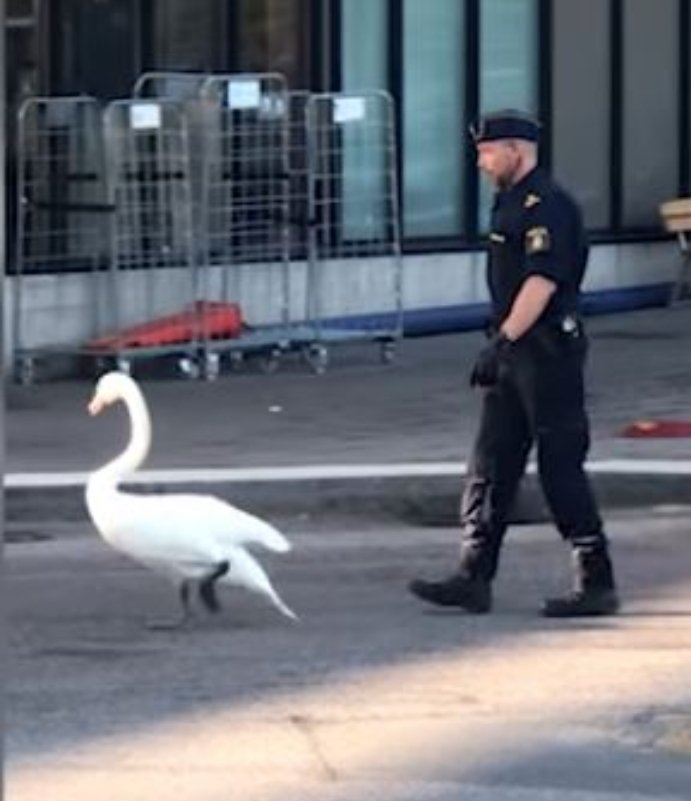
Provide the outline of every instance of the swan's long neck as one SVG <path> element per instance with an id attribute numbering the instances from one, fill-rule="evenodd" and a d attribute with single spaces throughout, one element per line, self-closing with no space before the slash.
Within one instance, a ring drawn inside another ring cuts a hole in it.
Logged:
<path id="1" fill-rule="evenodd" d="M 136 470 L 145 460 L 149 452 L 151 441 L 151 422 L 146 402 L 136 386 L 130 385 L 123 391 L 122 400 L 127 408 L 130 424 L 130 439 L 125 449 L 116 457 L 93 474 L 93 478 L 101 484 L 109 484 L 114 487 L 122 479 Z"/>

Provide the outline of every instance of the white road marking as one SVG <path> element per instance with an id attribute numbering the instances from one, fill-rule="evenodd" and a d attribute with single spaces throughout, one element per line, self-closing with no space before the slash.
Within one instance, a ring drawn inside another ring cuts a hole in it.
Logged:
<path id="1" fill-rule="evenodd" d="M 415 478 L 441 476 L 462 476 L 466 470 L 466 462 L 421 462 L 417 463 L 364 464 L 341 465 L 337 464 L 280 467 L 167 469 L 139 471 L 124 483 L 133 484 L 213 484 L 217 483 L 268 482 L 392 478 Z M 667 476 L 691 476 L 691 460 L 615 459 L 588 462 L 586 466 L 589 473 L 600 474 Z M 4 486 L 8 489 L 33 488 L 39 487 L 54 488 L 84 486 L 89 474 L 85 472 L 56 472 L 23 472 L 9 473 L 4 476 Z M 535 472 L 535 465 L 529 465 L 529 472 Z"/>

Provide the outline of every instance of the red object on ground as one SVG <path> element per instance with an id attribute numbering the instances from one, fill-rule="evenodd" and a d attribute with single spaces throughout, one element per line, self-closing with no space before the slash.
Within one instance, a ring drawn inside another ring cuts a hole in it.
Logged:
<path id="1" fill-rule="evenodd" d="M 86 343 L 86 347 L 92 350 L 110 350 L 128 348 L 163 346 L 191 341 L 196 338 L 217 339 L 231 338 L 239 336 L 245 325 L 239 304 L 204 301 L 198 301 L 182 311 L 127 328 L 115 333 L 93 339 Z"/>
<path id="2" fill-rule="evenodd" d="M 632 438 L 691 438 L 691 421 L 679 420 L 641 420 L 633 423 L 626 427 L 622 432 L 622 436 Z"/>

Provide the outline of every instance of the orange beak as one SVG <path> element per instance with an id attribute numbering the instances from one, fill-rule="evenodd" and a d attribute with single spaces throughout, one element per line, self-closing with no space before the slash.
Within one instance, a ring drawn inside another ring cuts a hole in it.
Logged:
<path id="1" fill-rule="evenodd" d="M 104 403 L 98 396 L 94 396 L 89 403 L 87 408 L 90 415 L 94 416 L 100 413 L 104 407 Z"/>

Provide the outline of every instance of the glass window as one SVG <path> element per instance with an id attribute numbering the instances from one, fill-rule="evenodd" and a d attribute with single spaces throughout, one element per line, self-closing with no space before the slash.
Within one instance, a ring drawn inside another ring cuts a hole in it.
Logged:
<path id="1" fill-rule="evenodd" d="M 552 162 L 555 175 L 575 195 L 582 205 L 586 223 L 591 229 L 607 229 L 611 223 L 610 192 L 610 112 L 611 108 L 610 75 L 610 5 L 599 0 L 579 0 L 579 2 L 554 3 L 552 82 Z"/>
<path id="2" fill-rule="evenodd" d="M 60 5 L 60 13 L 56 20 L 56 38 L 54 42 L 57 68 L 51 76 L 54 94 L 87 94 L 103 99 L 109 99 L 129 96 L 135 80 L 141 71 L 140 56 L 140 10 L 138 0 L 63 0 Z"/>
<path id="3" fill-rule="evenodd" d="M 5 87 L 8 103 L 12 105 L 17 104 L 25 98 L 38 93 L 41 79 L 45 73 L 45 57 L 39 46 L 39 35 L 33 17 L 26 20 L 19 20 L 22 24 L 9 27 L 5 35 L 6 64 Z M 23 24 L 28 20 L 32 24 Z"/>
<path id="4" fill-rule="evenodd" d="M 7 20 L 22 19 L 33 19 L 36 14 L 36 0 L 9 0 L 6 7 L 6 16 Z"/>
<path id="5" fill-rule="evenodd" d="M 220 19 L 217 0 L 195 0 L 194 4 L 186 0 L 156 0 L 154 16 L 154 68 L 159 70 L 208 72 L 220 66 L 219 52 L 220 32 L 223 26 Z"/>
<path id="6" fill-rule="evenodd" d="M 679 127 L 678 106 L 679 89 L 678 0 L 624 0 L 624 86 L 623 135 L 624 139 L 623 190 L 623 224 L 630 227 L 649 227 L 659 225 L 658 204 L 678 194 L 679 156 L 678 131 Z"/>
<path id="7" fill-rule="evenodd" d="M 370 136 L 367 140 L 371 146 L 363 147 L 362 126 L 344 125 L 342 129 L 343 168 L 342 173 L 342 222 L 345 239 L 366 239 L 382 235 L 385 224 L 385 207 L 382 203 L 382 175 L 385 167 L 383 143 Z M 342 91 L 351 94 L 388 88 L 388 0 L 347 0 L 342 6 L 342 52 L 341 77 Z"/>
<path id="8" fill-rule="evenodd" d="M 480 105 L 483 112 L 505 108 L 515 108 L 534 113 L 537 108 L 538 9 L 536 0 L 481 0 L 481 52 Z"/>
<path id="9" fill-rule="evenodd" d="M 464 4 L 455 0 L 435 0 L 431 2 L 404 0 L 404 55 L 403 76 L 404 80 L 403 119 L 404 175 L 403 187 L 405 216 L 404 229 L 406 237 L 457 236 L 461 233 L 465 158 L 463 129 L 464 111 Z"/>
<path id="10" fill-rule="evenodd" d="M 538 61 L 538 8 L 536 0 L 482 0 L 480 23 L 481 27 L 480 48 L 480 112 L 511 108 L 533 113 L 537 113 L 538 83 L 537 79 Z M 481 181 L 479 223 L 480 230 L 486 230 L 493 191 L 486 181 Z"/>
<path id="11" fill-rule="evenodd" d="M 371 89 L 387 89 L 388 26 L 387 0 L 348 0 L 342 4 L 342 90 L 349 92 L 354 92 Z"/>
<path id="12" fill-rule="evenodd" d="M 685 45 L 687 54 L 687 58 L 685 66 L 686 71 L 688 96 L 687 97 L 687 107 L 688 111 L 687 120 L 687 132 L 686 141 L 682 142 L 681 146 L 686 148 L 685 159 L 686 157 L 686 174 L 684 177 L 684 184 L 682 188 L 683 193 L 687 195 L 691 193 L 691 174 L 689 174 L 691 167 L 691 12 L 688 15 L 688 26 L 685 32 Z"/>
<path id="13" fill-rule="evenodd" d="M 309 89 L 310 47 L 310 26 L 309 3 L 305 0 L 235 0 L 232 4 L 235 29 L 234 35 L 233 70 L 241 72 L 277 72 L 284 76 L 291 89 Z"/>

